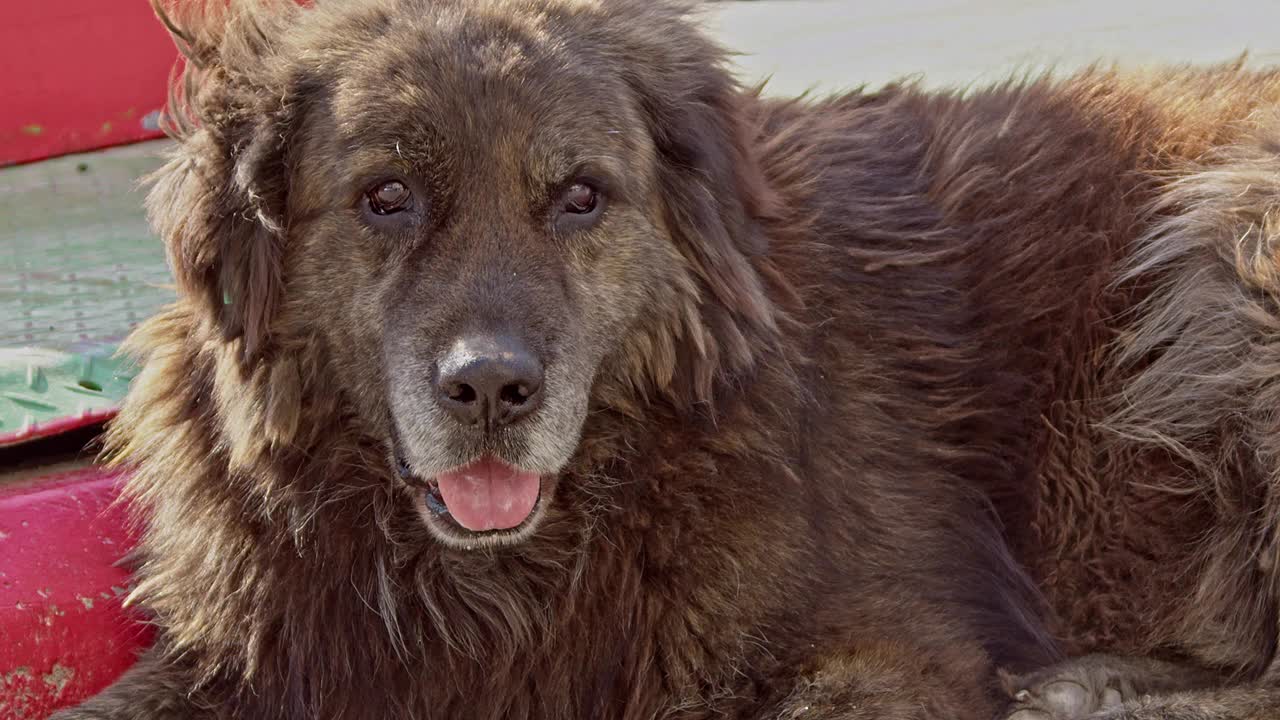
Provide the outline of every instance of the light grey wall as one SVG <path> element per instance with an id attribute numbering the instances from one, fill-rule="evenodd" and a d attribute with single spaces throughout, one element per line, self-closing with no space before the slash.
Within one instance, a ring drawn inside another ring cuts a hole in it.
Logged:
<path id="1" fill-rule="evenodd" d="M 867 83 L 875 86 L 901 76 L 921 73 L 929 86 L 959 86 L 1002 78 L 1015 71 L 1047 67 L 1074 68 L 1099 60 L 1115 60 L 1127 65 L 1226 61 L 1248 50 L 1253 63 L 1280 63 L 1280 0 L 1076 0 L 1068 3 L 1039 0 L 905 0 L 882 2 L 864 0 L 760 0 L 717 4 L 708 16 L 709 25 L 726 44 L 747 54 L 738 59 L 745 79 L 754 80 L 772 74 L 771 93 L 793 94 L 815 85 L 831 91 Z"/>

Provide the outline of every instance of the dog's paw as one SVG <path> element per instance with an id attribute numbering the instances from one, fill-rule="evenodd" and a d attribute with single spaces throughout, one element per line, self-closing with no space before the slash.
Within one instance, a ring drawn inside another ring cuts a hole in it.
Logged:
<path id="1" fill-rule="evenodd" d="M 1124 703 L 1143 698 L 1125 672 L 1119 672 L 1103 657 L 1090 657 L 1071 661 L 1024 676 L 1002 675 L 1004 686 L 1014 702 L 1004 720 L 1098 720 L 1119 711 Z"/>
<path id="2" fill-rule="evenodd" d="M 1123 694 L 1115 688 L 1087 686 L 1069 678 L 1050 681 L 1040 685 L 1019 690 L 1014 695 L 1015 705 L 1005 720 L 1093 720 L 1112 710 L 1118 710 L 1125 701 Z"/>
<path id="3" fill-rule="evenodd" d="M 1154 697 L 1217 686 L 1221 679 L 1217 674 L 1194 666 L 1147 658 L 1133 658 L 1104 655 L 1091 655 L 1078 658 L 1022 676 L 1001 673 L 1001 678 L 1012 705 L 1005 720 L 1118 720 L 1142 709 Z"/>

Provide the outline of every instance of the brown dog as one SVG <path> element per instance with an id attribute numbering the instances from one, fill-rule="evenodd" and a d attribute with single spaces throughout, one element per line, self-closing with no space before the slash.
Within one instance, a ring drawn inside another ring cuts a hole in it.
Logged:
<path id="1" fill-rule="evenodd" d="M 1280 75 L 1229 68 L 1134 76 L 1099 71 L 952 96 L 900 86 L 817 101 L 768 101 L 734 84 L 720 49 L 701 35 L 680 6 L 640 0 L 362 0 L 300 8 L 285 0 L 244 0 L 170 23 L 189 65 L 172 108 L 179 145 L 149 199 L 180 287 L 179 303 L 139 329 L 129 345 L 146 363 L 111 437 L 118 458 L 137 469 L 128 491 L 148 521 L 134 596 L 161 629 L 159 645 L 110 690 L 61 718 L 245 720 L 288 718 L 775 718 L 895 720 L 1078 717 L 1120 702 L 1109 717 L 1168 720 L 1270 718 L 1280 713 L 1277 612 L 1280 548 L 1280 132 L 1266 117 L 1280 102 Z M 1111 652 L 1054 667 L 1060 653 Z"/>

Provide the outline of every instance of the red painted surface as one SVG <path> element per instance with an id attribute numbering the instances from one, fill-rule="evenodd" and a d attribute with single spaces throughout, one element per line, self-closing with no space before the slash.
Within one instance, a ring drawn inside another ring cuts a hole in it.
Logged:
<path id="1" fill-rule="evenodd" d="M 4 1 L 4 22 L 0 24 L 0 140 L 0 166 L 93 149 L 159 136 L 154 115 L 164 104 L 168 74 L 178 54 L 146 0 L 60 0 L 56 2 Z"/>
<path id="2" fill-rule="evenodd" d="M 113 503 L 121 476 L 93 468 L 51 477 L 35 483 L 0 491 L 0 719 L 40 720 L 56 709 L 78 702 L 102 689 L 127 669 L 150 640 L 150 629 L 121 605 L 128 580 L 128 573 L 114 565 L 135 541 L 126 524 L 126 509 Z"/>
<path id="3" fill-rule="evenodd" d="M 79 414 L 59 418 L 42 423 L 36 423 L 21 429 L 6 433 L 0 431 L 0 448 L 16 445 L 69 432 L 109 420 L 118 413 L 116 408 L 94 411 L 86 411 Z"/>

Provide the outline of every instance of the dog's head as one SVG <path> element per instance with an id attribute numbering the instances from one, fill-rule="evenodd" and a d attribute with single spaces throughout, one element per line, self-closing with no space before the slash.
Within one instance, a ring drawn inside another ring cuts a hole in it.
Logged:
<path id="1" fill-rule="evenodd" d="M 575 454 L 590 408 L 642 396 L 685 405 L 707 399 L 719 378 L 746 370 L 774 319 L 756 263 L 762 251 L 763 182 L 752 156 L 744 96 L 724 67 L 724 54 L 689 22 L 686 8 L 643 0 L 450 1 L 446 0 L 359 0 L 300 8 L 287 1 L 244 0 L 213 16 L 170 23 L 189 65 L 175 104 L 180 157 L 163 171 L 150 203 L 184 296 L 199 301 L 247 367 L 277 361 L 289 343 L 314 342 L 363 427 L 386 444 L 389 467 L 416 491 L 421 515 L 436 537 L 455 546 L 514 542 L 530 534 L 554 496 L 558 473 Z"/>

